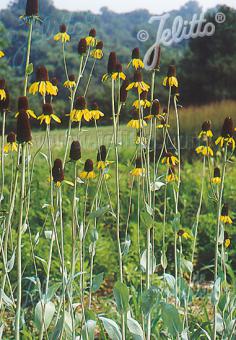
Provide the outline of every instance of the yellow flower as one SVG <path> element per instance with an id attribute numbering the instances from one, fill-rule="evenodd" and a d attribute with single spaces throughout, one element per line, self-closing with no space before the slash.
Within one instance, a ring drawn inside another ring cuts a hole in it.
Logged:
<path id="1" fill-rule="evenodd" d="M 133 176 L 136 177 L 140 177 L 145 175 L 145 168 L 142 167 L 142 161 L 140 157 L 139 156 L 136 160 L 136 167 L 129 173 Z"/>
<path id="2" fill-rule="evenodd" d="M 69 115 L 72 122 L 80 122 L 82 119 L 83 118 L 88 122 L 92 119 L 92 115 L 90 111 L 87 109 L 87 105 L 84 97 L 83 96 L 79 96 L 76 100 L 74 107 L 74 108 Z"/>
<path id="3" fill-rule="evenodd" d="M 135 48 L 132 52 L 132 59 L 129 63 L 128 66 L 129 68 L 131 64 L 136 70 L 138 69 L 142 69 L 144 68 L 144 64 L 141 58 L 140 57 L 140 53 L 139 48 Z"/>
<path id="4" fill-rule="evenodd" d="M 224 143 L 225 144 L 230 147 L 232 147 L 232 150 L 236 149 L 235 148 L 235 141 L 233 137 L 226 137 L 220 136 L 220 138 L 219 136 L 215 142 L 215 144 L 220 146 L 222 148 L 224 147 Z"/>
<path id="5" fill-rule="evenodd" d="M 185 230 L 181 229 L 177 232 L 177 235 L 180 237 L 182 237 L 186 239 L 191 239 L 191 237 Z"/>
<path id="6" fill-rule="evenodd" d="M 68 80 L 64 82 L 63 86 L 64 84 L 64 88 L 65 87 L 69 89 L 71 89 L 77 86 L 76 85 L 75 77 L 72 73 L 72 75 L 69 75 Z"/>
<path id="7" fill-rule="evenodd" d="M 14 143 L 9 143 L 5 144 L 4 149 L 4 153 L 9 153 L 9 151 L 11 152 L 15 152 L 13 151 L 17 152 L 18 147 L 16 142 L 12 142 Z"/>
<path id="8" fill-rule="evenodd" d="M 61 123 L 61 121 L 59 117 L 54 114 L 53 109 L 51 104 L 48 103 L 44 104 L 43 105 L 43 110 L 42 114 L 38 117 L 38 120 L 40 120 L 40 124 L 42 124 L 44 121 L 46 125 L 49 125 L 51 123 L 51 119 L 52 119 L 58 123 Z"/>
<path id="9" fill-rule="evenodd" d="M 160 124 L 159 124 L 156 126 L 158 129 L 169 128 L 170 126 L 166 121 L 164 118 L 162 118 Z"/>
<path id="10" fill-rule="evenodd" d="M 101 41 L 97 42 L 96 48 L 90 52 L 90 56 L 95 59 L 100 60 L 102 59 L 104 54 L 103 53 L 103 43 L 104 42 Z"/>
<path id="11" fill-rule="evenodd" d="M 142 119 L 134 119 L 130 120 L 127 124 L 127 127 L 129 127 L 137 129 L 141 129 L 147 126 L 147 123 Z"/>
<path id="12" fill-rule="evenodd" d="M 162 164 L 167 164 L 169 166 L 174 166 L 178 164 L 179 162 L 178 158 L 170 152 L 167 152 L 163 158 L 162 160 Z"/>
<path id="13" fill-rule="evenodd" d="M 125 80 L 126 79 L 126 75 L 122 72 L 116 72 L 112 74 L 112 79 L 116 80 L 119 79 Z"/>
<path id="14" fill-rule="evenodd" d="M 134 88 L 137 88 L 138 90 L 138 92 L 140 95 L 143 91 L 148 92 L 150 88 L 150 86 L 143 81 L 142 78 L 141 72 L 139 70 L 134 72 L 133 82 L 130 83 L 126 89 L 128 91 Z"/>
<path id="15" fill-rule="evenodd" d="M 147 101 L 147 93 L 148 92 L 144 91 L 140 94 L 140 101 L 139 99 L 134 101 L 133 105 L 131 105 L 137 109 L 141 108 L 139 107 L 147 108 L 151 107 L 151 103 L 148 99 Z"/>
<path id="16" fill-rule="evenodd" d="M 5 101 L 7 97 L 5 89 L 6 84 L 5 79 L 0 79 L 0 99 L 1 101 Z"/>
<path id="17" fill-rule="evenodd" d="M 229 247 L 231 243 L 230 239 L 225 239 L 225 248 L 228 248 Z"/>
<path id="18" fill-rule="evenodd" d="M 4 52 L 0 50 L 0 58 L 4 57 L 5 55 L 5 53 Z"/>
<path id="19" fill-rule="evenodd" d="M 233 121 L 231 117 L 226 117 L 223 124 L 221 135 L 222 136 L 218 137 L 215 143 L 217 145 L 219 144 L 221 148 L 223 148 L 225 143 L 227 146 L 232 148 L 232 151 L 234 151 L 235 147 L 235 139 L 233 138 L 234 130 Z"/>
<path id="20" fill-rule="evenodd" d="M 178 81 L 176 77 L 176 67 L 174 65 L 170 65 L 168 69 L 168 72 L 166 77 L 164 78 L 163 83 L 164 86 L 171 87 L 175 86 L 177 89 L 179 85 L 178 82 Z"/>
<path id="21" fill-rule="evenodd" d="M 150 114 L 144 117 L 145 120 L 150 120 L 154 118 L 154 115 Z"/>
<path id="22" fill-rule="evenodd" d="M 66 33 L 67 29 L 65 24 L 61 24 L 63 25 L 60 25 L 60 31 L 54 36 L 54 40 L 57 41 L 61 41 L 63 43 L 70 41 L 70 35 Z"/>
<path id="23" fill-rule="evenodd" d="M 221 183 L 221 179 L 220 170 L 217 166 L 214 170 L 214 175 L 212 179 L 211 180 L 212 183 L 215 184 L 219 184 Z"/>
<path id="24" fill-rule="evenodd" d="M 221 211 L 220 221 L 223 223 L 227 224 L 231 224 L 233 223 L 232 220 L 229 215 L 229 209 L 228 204 L 224 204 Z"/>
<path id="25" fill-rule="evenodd" d="M 39 66 L 36 71 L 36 81 L 31 85 L 29 89 L 29 93 L 34 95 L 38 92 L 39 93 L 43 96 L 47 95 L 56 96 L 58 92 L 58 90 L 57 86 L 53 85 L 49 80 L 48 72 L 45 66 L 43 65 L 41 66 Z"/>
<path id="26" fill-rule="evenodd" d="M 166 182 L 168 183 L 176 181 L 178 181 L 178 177 L 175 173 L 175 169 L 172 167 L 171 167 L 168 172 L 168 174 L 166 178 Z"/>
<path id="27" fill-rule="evenodd" d="M 80 173 L 80 178 L 83 179 L 92 179 L 96 178 L 96 175 L 93 169 L 93 161 L 89 159 L 87 159 L 84 166 L 84 170 Z"/>
<path id="28" fill-rule="evenodd" d="M 92 118 L 96 120 L 97 120 L 102 117 L 104 117 L 104 113 L 103 113 L 100 111 L 98 106 L 96 102 L 94 102 L 91 107 L 90 113 Z"/>
<path id="29" fill-rule="evenodd" d="M 28 118 L 32 118 L 37 119 L 37 117 L 33 110 L 28 109 L 26 110 L 25 110 L 28 116 Z M 15 118 L 17 118 L 18 117 L 20 112 L 19 111 L 15 114 Z"/>
<path id="30" fill-rule="evenodd" d="M 97 44 L 96 35 L 96 31 L 94 28 L 90 30 L 89 34 L 90 35 L 85 38 L 86 40 L 87 46 L 91 46 L 93 47 Z"/>
<path id="31" fill-rule="evenodd" d="M 212 147 L 206 146 L 200 146 L 196 148 L 197 155 L 198 154 L 202 154 L 204 156 L 212 156 L 212 158 L 214 154 L 212 149 L 210 148 Z"/>

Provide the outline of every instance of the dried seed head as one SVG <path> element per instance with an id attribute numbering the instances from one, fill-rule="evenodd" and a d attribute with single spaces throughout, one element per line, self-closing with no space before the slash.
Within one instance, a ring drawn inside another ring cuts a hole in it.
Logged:
<path id="1" fill-rule="evenodd" d="M 36 80 L 37 82 L 44 81 L 48 81 L 49 79 L 48 72 L 45 66 L 43 65 L 42 65 L 38 67 L 36 71 Z"/>
<path id="2" fill-rule="evenodd" d="M 142 168 L 142 161 L 141 157 L 137 157 L 136 160 L 136 168 Z"/>
<path id="3" fill-rule="evenodd" d="M 77 160 L 81 159 L 81 147 L 79 141 L 73 141 L 71 145 L 70 152 L 70 159 L 74 161 L 78 161 Z"/>
<path id="4" fill-rule="evenodd" d="M 146 100 L 147 98 L 148 91 L 147 93 L 147 91 L 143 91 L 140 95 L 140 100 Z"/>
<path id="5" fill-rule="evenodd" d="M 91 159 L 87 159 L 84 166 L 84 171 L 87 172 L 92 172 L 93 170 L 93 161 Z"/>
<path id="6" fill-rule="evenodd" d="M 143 78 L 142 80 L 142 75 L 140 70 L 136 70 L 134 73 L 133 81 L 136 82 L 142 82 Z"/>
<path id="7" fill-rule="evenodd" d="M 96 37 L 96 29 L 92 28 L 89 33 L 89 36 L 94 37 Z"/>
<path id="8" fill-rule="evenodd" d="M 158 45 L 159 46 L 155 46 L 150 55 L 150 57 L 148 61 L 148 66 L 150 66 L 152 70 L 158 70 L 160 66 L 161 51 L 161 47 Z"/>
<path id="9" fill-rule="evenodd" d="M 168 175 L 174 175 L 175 173 L 175 168 L 172 166 L 171 166 L 168 171 Z"/>
<path id="10" fill-rule="evenodd" d="M 134 48 L 132 52 L 132 59 L 140 59 L 140 52 L 139 48 Z"/>
<path id="11" fill-rule="evenodd" d="M 98 151 L 97 156 L 97 160 L 98 162 L 101 161 L 105 162 L 106 160 L 107 152 L 106 147 L 105 145 L 101 145 Z"/>
<path id="12" fill-rule="evenodd" d="M 51 104 L 49 103 L 45 103 L 44 105 L 43 103 L 42 109 L 42 113 L 45 115 L 49 115 L 53 114 L 53 109 Z"/>
<path id="13" fill-rule="evenodd" d="M 180 229 L 177 233 L 178 236 L 181 237 L 182 237 L 185 232 L 183 229 Z"/>
<path id="14" fill-rule="evenodd" d="M 152 104 L 151 113 L 153 115 L 159 115 L 160 111 L 160 104 L 159 100 L 155 99 Z"/>
<path id="15" fill-rule="evenodd" d="M 55 183 L 60 182 L 62 182 L 64 179 L 64 171 L 62 161 L 60 159 L 56 159 L 54 162 L 54 164 L 52 170 L 52 174 L 53 180 Z"/>
<path id="16" fill-rule="evenodd" d="M 229 214 L 229 208 L 228 204 L 224 204 L 221 211 L 221 216 L 228 216 Z"/>
<path id="17" fill-rule="evenodd" d="M 209 120 L 207 121 L 205 121 L 202 125 L 202 131 L 206 132 L 210 130 L 211 130 L 211 121 Z"/>
<path id="18" fill-rule="evenodd" d="M 7 89 L 5 89 L 6 96 L 5 100 L 1 100 L 3 101 L 0 100 L 0 113 L 1 112 L 9 110 L 10 98 L 10 97 L 9 93 Z"/>
<path id="19" fill-rule="evenodd" d="M 87 49 L 87 43 L 85 38 L 84 38 L 80 39 L 80 40 L 78 44 L 78 54 L 79 54 L 81 55 L 86 53 Z"/>
<path id="20" fill-rule="evenodd" d="M 24 110 L 28 110 L 29 108 L 28 98 L 25 96 L 21 96 L 23 97 L 19 97 L 18 100 L 18 112 Z"/>
<path id="21" fill-rule="evenodd" d="M 70 75 L 69 75 L 68 79 L 69 77 L 69 81 L 75 81 L 75 76 L 76 75 L 72 74 Z"/>
<path id="22" fill-rule="evenodd" d="M 38 12 L 39 12 L 38 8 L 39 8 L 38 4 L 38 0 L 27 0 L 25 14 L 27 16 L 38 16 Z"/>
<path id="23" fill-rule="evenodd" d="M 83 110 L 87 108 L 87 106 L 85 98 L 82 96 L 78 96 L 75 103 L 74 108 L 77 110 Z"/>
<path id="24" fill-rule="evenodd" d="M 17 141 L 20 143 L 28 142 L 32 140 L 31 132 L 31 128 L 27 113 L 25 110 L 21 110 L 23 111 L 20 111 L 18 116 L 17 119 Z"/>
<path id="25" fill-rule="evenodd" d="M 136 120 L 140 119 L 139 112 L 137 109 L 133 108 L 131 111 L 132 117 L 132 119 Z"/>
<path id="26" fill-rule="evenodd" d="M 173 77 L 171 76 L 176 77 L 176 66 L 174 65 L 169 65 L 168 71 L 167 74 L 168 77 Z"/>
<path id="27" fill-rule="evenodd" d="M 123 72 L 123 68 L 121 64 L 122 63 L 117 62 L 116 67 L 116 72 L 120 73 Z"/>
<path id="28" fill-rule="evenodd" d="M 56 77 L 52 77 L 50 80 L 53 86 L 57 86 L 59 81 L 58 80 Z"/>
<path id="29" fill-rule="evenodd" d="M 14 132 L 10 132 L 7 136 L 7 143 L 11 143 L 11 144 L 16 142 L 16 134 Z"/>
<path id="30" fill-rule="evenodd" d="M 61 24 L 59 29 L 60 29 L 61 34 L 62 33 L 65 33 L 67 30 L 67 28 L 65 24 Z"/>
<path id="31" fill-rule="evenodd" d="M 228 137 L 228 136 L 232 137 L 234 132 L 234 130 L 233 121 L 231 117 L 226 117 L 228 118 L 225 118 L 222 129 L 222 131 L 221 135 L 224 137 Z"/>
<path id="32" fill-rule="evenodd" d="M 221 175 L 220 170 L 217 166 L 215 169 L 214 167 L 214 177 L 219 177 L 219 179 Z"/>
<path id="33" fill-rule="evenodd" d="M 112 74 L 112 73 L 116 72 L 116 68 L 117 60 L 116 54 L 115 52 L 111 52 L 109 56 L 108 62 L 107 69 L 108 74 Z"/>
<path id="34" fill-rule="evenodd" d="M 104 45 L 103 42 L 104 41 L 99 41 L 98 43 L 97 41 L 96 48 L 97 49 L 98 49 L 102 50 Z"/>
<path id="35" fill-rule="evenodd" d="M 5 89 L 6 84 L 5 79 L 0 79 L 0 89 Z"/>
<path id="36" fill-rule="evenodd" d="M 125 79 L 122 84 L 120 90 L 120 101 L 121 103 L 125 103 L 127 99 L 128 93 L 128 91 L 126 90 L 129 84 L 130 83 L 128 79 Z"/>

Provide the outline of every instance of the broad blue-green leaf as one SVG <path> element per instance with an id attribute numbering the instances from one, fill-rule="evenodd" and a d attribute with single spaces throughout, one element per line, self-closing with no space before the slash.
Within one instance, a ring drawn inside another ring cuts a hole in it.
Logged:
<path id="1" fill-rule="evenodd" d="M 218 277 L 215 282 L 213 288 L 211 296 L 211 301 L 214 306 L 218 304 L 220 297 L 221 283 L 221 279 L 222 278 Z"/>
<path id="2" fill-rule="evenodd" d="M 53 284 L 52 286 L 50 286 L 46 295 L 45 298 L 46 301 L 50 301 L 54 296 L 58 289 L 61 285 L 61 283 L 57 283 Z"/>
<path id="3" fill-rule="evenodd" d="M 150 244 L 150 248 L 149 265 L 149 273 L 152 274 L 155 272 L 156 266 L 156 260 L 155 255 L 152 255 L 152 248 Z M 142 255 L 141 258 L 140 262 L 141 268 L 143 272 L 146 272 L 147 262 L 147 250 L 145 250 Z"/>
<path id="4" fill-rule="evenodd" d="M 168 330 L 169 334 L 175 337 L 182 332 L 182 324 L 178 311 L 175 307 L 174 305 L 163 303 L 162 306 L 161 310 L 161 314 L 164 325 Z"/>
<path id="5" fill-rule="evenodd" d="M 95 331 L 96 327 L 96 321 L 92 320 L 88 320 L 84 326 L 83 325 L 82 334 L 82 339 L 80 340 L 94 340 Z"/>
<path id="6" fill-rule="evenodd" d="M 15 250 L 14 250 L 11 258 L 7 263 L 7 272 L 9 272 L 13 269 L 15 261 Z"/>
<path id="7" fill-rule="evenodd" d="M 150 287 L 149 289 L 143 292 L 142 297 L 142 309 L 145 315 L 149 314 L 154 305 L 159 301 L 159 293 L 157 288 L 155 287 Z"/>
<path id="8" fill-rule="evenodd" d="M 53 318 L 55 311 L 55 305 L 50 301 L 46 303 L 43 303 L 45 302 L 41 300 L 36 304 L 35 311 L 35 319 L 34 317 L 35 324 L 38 330 L 42 329 L 41 328 L 43 324 L 44 326 L 47 330 Z M 44 312 L 44 319 L 43 316 L 43 310 Z"/>
<path id="9" fill-rule="evenodd" d="M 138 322 L 139 321 L 137 321 L 131 317 L 130 313 L 128 313 L 127 318 L 127 324 L 129 331 L 131 334 L 133 339 L 136 340 L 144 340 L 144 334 L 142 328 Z"/>
<path id="10" fill-rule="evenodd" d="M 122 337 L 119 326 L 116 323 L 116 322 L 110 319 L 103 317 L 99 317 L 99 318 L 102 322 L 105 329 L 107 333 L 110 338 L 110 339 L 115 340 L 122 340 Z"/>
<path id="11" fill-rule="evenodd" d="M 93 277 L 92 288 L 92 292 L 96 292 L 100 287 L 102 283 L 104 280 L 104 273 L 102 273 L 104 272 L 100 273 Z"/>
<path id="12" fill-rule="evenodd" d="M 114 287 L 113 292 L 115 298 L 118 311 L 123 313 L 128 311 L 129 305 L 129 291 L 127 287 L 124 283 L 118 282 L 117 281 Z"/>
<path id="13" fill-rule="evenodd" d="M 89 218 L 94 219 L 94 218 L 98 218 L 105 214 L 105 213 L 109 211 L 110 207 L 108 204 L 107 206 L 100 208 L 95 211 L 90 213 L 89 216 Z"/>
<path id="14" fill-rule="evenodd" d="M 175 277 L 167 273 L 164 274 L 164 279 L 166 282 L 171 292 L 173 292 L 175 289 Z"/>

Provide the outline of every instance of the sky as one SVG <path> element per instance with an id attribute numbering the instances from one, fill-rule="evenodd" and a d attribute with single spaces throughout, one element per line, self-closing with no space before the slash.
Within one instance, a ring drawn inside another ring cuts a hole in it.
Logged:
<path id="1" fill-rule="evenodd" d="M 120 0 L 116 1 L 112 0 L 80 0 L 82 1 L 74 0 L 54 0 L 54 3 L 57 8 L 72 10 L 90 10 L 94 12 L 98 13 L 101 7 L 105 6 L 114 11 L 119 12 L 126 12 L 137 9 L 144 8 L 149 10 L 152 14 L 157 14 L 179 8 L 179 7 L 187 2 L 187 0 Z M 200 5 L 205 9 L 216 6 L 215 5 L 224 3 L 225 4 L 236 8 L 236 0 L 199 0 Z M 0 0 L 0 9 L 6 7 L 10 0 Z"/>

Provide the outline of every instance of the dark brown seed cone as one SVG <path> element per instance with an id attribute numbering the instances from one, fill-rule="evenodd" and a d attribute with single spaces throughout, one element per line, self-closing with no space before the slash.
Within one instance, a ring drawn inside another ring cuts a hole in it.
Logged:
<path id="1" fill-rule="evenodd" d="M 171 76 L 176 77 L 176 66 L 174 65 L 169 65 L 168 71 L 167 74 L 168 77 L 173 77 Z"/>
<path id="2" fill-rule="evenodd" d="M 56 77 L 52 77 L 50 80 L 52 84 L 52 85 L 57 86 L 58 86 L 59 81 L 58 80 Z"/>
<path id="3" fill-rule="evenodd" d="M 27 113 L 25 110 L 21 110 L 23 111 L 20 111 L 18 116 L 17 119 L 17 141 L 20 143 L 28 142 L 32 140 L 31 132 L 31 128 Z"/>
<path id="4" fill-rule="evenodd" d="M 28 110 L 29 108 L 28 98 L 25 96 L 21 96 L 23 97 L 19 97 L 18 100 L 18 112 L 22 111 L 23 110 Z"/>
<path id="5" fill-rule="evenodd" d="M 52 174 L 53 180 L 55 183 L 60 182 L 62 182 L 64 179 L 64 171 L 62 161 L 60 159 L 56 159 L 54 162 L 54 165 L 52 169 Z"/>
<path id="6" fill-rule="evenodd" d="M 77 160 L 81 159 L 81 147 L 79 141 L 73 141 L 71 145 L 70 152 L 70 159 L 74 161 L 78 161 Z"/>
<path id="7" fill-rule="evenodd" d="M 134 73 L 133 81 L 136 82 L 142 82 L 142 75 L 140 71 L 141 70 L 136 70 Z"/>
<path id="8" fill-rule="evenodd" d="M 163 118 L 162 117 L 160 122 L 164 127 L 166 124 L 166 120 Z"/>
<path id="9" fill-rule="evenodd" d="M 98 162 L 101 161 L 105 162 L 106 160 L 107 152 L 106 147 L 105 145 L 101 145 L 98 151 L 97 156 L 97 160 Z"/>
<path id="10" fill-rule="evenodd" d="M 44 81 L 48 81 L 49 79 L 48 72 L 45 66 L 43 65 L 42 65 L 38 67 L 36 71 L 36 80 L 37 82 Z"/>
<path id="11" fill-rule="evenodd" d="M 69 81 L 75 81 L 75 76 L 76 75 L 72 74 L 70 75 L 69 75 L 68 79 L 69 77 Z"/>
<path id="12" fill-rule="evenodd" d="M 5 89 L 6 83 L 5 79 L 0 79 L 0 89 Z"/>
<path id="13" fill-rule="evenodd" d="M 214 170 L 214 179 L 216 177 L 220 177 L 221 176 L 220 171 L 220 170 L 217 166 Z"/>
<path id="14" fill-rule="evenodd" d="M 132 59 L 140 59 L 140 52 L 139 48 L 134 48 L 132 52 Z"/>
<path id="15" fill-rule="evenodd" d="M 132 108 L 130 112 L 130 113 L 132 117 L 130 118 L 136 120 L 140 119 L 139 115 L 139 111 L 135 108 Z"/>
<path id="16" fill-rule="evenodd" d="M 59 29 L 60 29 L 61 34 L 62 33 L 65 33 L 67 30 L 67 28 L 65 24 L 61 24 Z"/>
<path id="17" fill-rule="evenodd" d="M 158 70 L 160 66 L 161 51 L 161 47 L 159 45 L 155 47 L 152 51 L 148 62 L 148 66 L 152 66 L 153 71 L 154 70 Z M 155 65 L 154 62 L 154 57 L 155 59 Z"/>
<path id="18" fill-rule="evenodd" d="M 168 171 L 168 175 L 174 175 L 175 173 L 175 169 L 172 165 L 172 167 L 170 167 Z"/>
<path id="19" fill-rule="evenodd" d="M 136 162 L 136 168 L 142 168 L 142 162 L 141 157 L 137 157 Z"/>
<path id="20" fill-rule="evenodd" d="M 116 72 L 120 73 L 123 72 L 123 68 L 121 64 L 121 63 L 118 62 L 116 65 Z"/>
<path id="21" fill-rule="evenodd" d="M 89 33 L 89 36 L 94 37 L 96 37 L 96 29 L 92 28 Z"/>
<path id="22" fill-rule="evenodd" d="M 228 137 L 228 136 L 232 137 L 234 132 L 234 130 L 233 121 L 231 117 L 227 117 L 226 119 L 225 117 L 224 123 L 222 129 L 222 133 L 220 134 L 224 137 Z"/>
<path id="23" fill-rule="evenodd" d="M 229 208 L 228 204 L 224 204 L 222 208 L 221 215 L 222 216 L 228 216 L 229 214 Z"/>
<path id="24" fill-rule="evenodd" d="M 168 112 L 168 111 L 167 107 L 164 107 L 162 112 L 164 113 L 162 114 L 167 114 Z"/>
<path id="25" fill-rule="evenodd" d="M 82 96 L 78 96 L 75 103 L 74 108 L 77 110 L 83 110 L 87 108 L 87 106 L 85 98 Z"/>
<path id="26" fill-rule="evenodd" d="M 6 96 L 5 100 L 0 101 L 0 112 L 6 111 L 9 110 L 10 98 L 10 97 L 9 93 L 7 89 L 5 89 Z"/>
<path id="27" fill-rule="evenodd" d="M 38 0 L 27 0 L 25 13 L 27 17 L 28 16 L 38 16 L 39 8 L 38 4 Z"/>
<path id="28" fill-rule="evenodd" d="M 99 110 L 99 107 L 97 103 L 95 102 L 94 101 L 91 105 L 91 110 Z"/>
<path id="29" fill-rule="evenodd" d="M 209 120 L 207 121 L 205 121 L 202 125 L 202 131 L 207 132 L 209 130 L 211 130 L 211 121 Z"/>
<path id="30" fill-rule="evenodd" d="M 98 43 L 97 41 L 96 48 L 97 49 L 98 49 L 102 50 L 104 46 L 103 41 L 99 41 Z"/>
<path id="31" fill-rule="evenodd" d="M 229 240 L 229 235 L 225 230 L 224 233 L 224 240 L 225 242 L 228 238 Z"/>
<path id="32" fill-rule="evenodd" d="M 87 43 L 85 38 L 84 38 L 80 39 L 80 40 L 78 44 L 78 54 L 79 54 L 81 55 L 86 53 L 87 49 Z"/>
<path id="33" fill-rule="evenodd" d="M 157 99 L 153 101 L 151 110 L 151 114 L 154 115 L 159 115 L 160 111 L 160 103 Z"/>
<path id="34" fill-rule="evenodd" d="M 116 68 L 117 60 L 116 54 L 115 52 L 111 52 L 109 56 L 108 62 L 107 69 L 108 74 L 112 74 L 112 73 L 116 72 Z"/>
<path id="35" fill-rule="evenodd" d="M 147 93 L 147 91 L 143 91 L 140 95 L 140 100 L 146 100 L 147 98 L 148 91 Z"/>
<path id="36" fill-rule="evenodd" d="M 177 233 L 178 236 L 181 237 L 183 236 L 184 232 L 183 228 L 182 230 L 181 228 Z"/>
<path id="37" fill-rule="evenodd" d="M 91 159 L 87 159 L 84 166 L 84 171 L 87 172 L 92 172 L 93 170 L 93 161 Z"/>
<path id="38" fill-rule="evenodd" d="M 10 132 L 7 136 L 7 143 L 11 143 L 11 144 L 15 142 L 16 142 L 16 134 L 14 132 Z"/>
<path id="39" fill-rule="evenodd" d="M 127 99 L 128 93 L 128 91 L 126 90 L 128 86 L 130 83 L 128 79 L 125 79 L 122 84 L 120 90 L 120 101 L 121 103 L 125 103 Z"/>
<path id="40" fill-rule="evenodd" d="M 53 114 L 53 109 L 51 104 L 49 103 L 45 103 L 44 105 L 43 103 L 42 109 L 42 113 L 45 115 L 49 115 Z"/>

